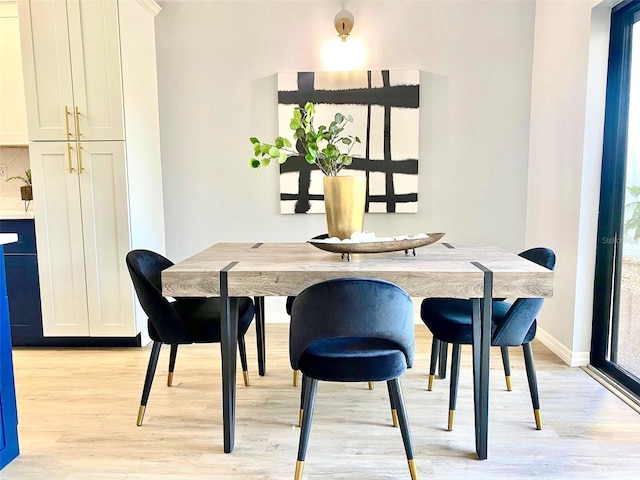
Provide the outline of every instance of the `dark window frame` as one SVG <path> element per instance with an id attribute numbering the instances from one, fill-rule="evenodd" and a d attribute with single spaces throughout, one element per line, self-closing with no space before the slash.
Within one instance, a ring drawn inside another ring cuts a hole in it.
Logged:
<path id="1" fill-rule="evenodd" d="M 604 134 L 604 143 L 602 165 L 594 289 L 594 301 L 590 363 L 640 397 L 640 379 L 615 364 L 615 351 L 617 347 L 617 309 L 619 297 L 620 279 L 615 273 L 620 271 L 622 255 L 618 250 L 623 232 L 624 194 L 625 184 L 631 66 L 632 27 L 640 18 L 640 0 L 628 0 L 612 9 L 607 80 Z M 612 359 L 608 359 L 611 343 Z"/>

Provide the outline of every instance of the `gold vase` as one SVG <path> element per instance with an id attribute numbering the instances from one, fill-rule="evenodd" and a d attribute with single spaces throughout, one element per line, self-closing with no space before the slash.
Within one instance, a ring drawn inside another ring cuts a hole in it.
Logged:
<path id="1" fill-rule="evenodd" d="M 363 228 L 366 194 L 366 176 L 324 176 L 324 198 L 328 232 L 329 237 L 337 237 L 341 239 L 349 239 L 354 232 L 362 232 Z"/>

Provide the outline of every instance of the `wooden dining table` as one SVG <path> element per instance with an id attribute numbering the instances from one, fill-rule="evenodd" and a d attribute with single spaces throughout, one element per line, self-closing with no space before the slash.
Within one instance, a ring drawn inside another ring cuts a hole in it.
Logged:
<path id="1" fill-rule="evenodd" d="M 221 324 L 223 432 L 224 452 L 232 452 L 235 440 L 237 312 L 237 302 L 234 297 L 249 296 L 257 299 L 257 313 L 264 319 L 264 305 L 261 301 L 268 296 L 295 296 L 307 287 L 322 281 L 337 278 L 359 277 L 380 278 L 397 284 L 415 298 L 437 297 L 471 299 L 473 306 L 473 364 L 475 431 L 476 451 L 479 459 L 486 459 L 488 447 L 488 396 L 492 298 L 549 297 L 553 295 L 553 272 L 504 249 L 494 246 L 440 242 L 411 251 L 351 255 L 348 262 L 340 254 L 323 251 L 308 243 L 218 243 L 178 263 L 161 273 L 163 295 L 174 297 L 204 297 L 219 296 L 222 301 Z M 265 374 L 263 357 L 260 374 Z"/>

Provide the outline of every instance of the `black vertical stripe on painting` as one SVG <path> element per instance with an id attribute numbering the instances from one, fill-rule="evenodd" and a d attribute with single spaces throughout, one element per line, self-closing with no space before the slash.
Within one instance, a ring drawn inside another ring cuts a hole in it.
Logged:
<path id="1" fill-rule="evenodd" d="M 383 136 L 384 148 L 384 163 L 390 165 L 392 160 L 391 155 L 391 107 L 387 105 L 384 108 L 384 132 Z M 393 214 L 396 210 L 393 198 L 395 194 L 393 180 L 393 172 L 385 172 L 385 194 L 387 198 L 387 206 L 386 211 Z M 383 86 L 387 87 L 390 85 L 389 72 L 388 70 L 382 70 L 382 78 Z"/>
<path id="2" fill-rule="evenodd" d="M 307 213 L 310 209 L 311 205 L 309 196 L 310 182 L 310 171 L 300 171 L 298 179 L 298 199 L 296 202 L 294 209 L 294 213 Z"/>
<path id="3" fill-rule="evenodd" d="M 366 131 L 365 146 L 365 160 L 369 164 L 370 156 L 370 147 L 371 125 L 371 104 L 367 104 L 367 109 Z M 369 212 L 369 196 L 370 174 L 368 170 L 365 170 L 366 180 L 365 212 L 365 213 Z M 367 71 L 367 86 L 369 90 L 372 85 L 372 76 L 371 71 Z"/>

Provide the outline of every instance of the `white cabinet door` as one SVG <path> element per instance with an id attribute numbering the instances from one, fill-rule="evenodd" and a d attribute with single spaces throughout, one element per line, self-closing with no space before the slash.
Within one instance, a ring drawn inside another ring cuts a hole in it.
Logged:
<path id="1" fill-rule="evenodd" d="M 123 336 L 134 337 L 137 333 L 134 322 L 134 302 L 131 282 L 125 262 L 125 258 L 130 246 L 127 186 L 124 142 L 83 142 L 81 146 L 81 160 L 83 171 L 79 173 L 85 260 L 85 264 L 89 318 L 89 332 L 91 336 L 106 337 Z"/>
<path id="2" fill-rule="evenodd" d="M 29 145 L 34 188 L 34 200 L 39 204 L 36 219 L 36 230 L 42 303 L 43 329 L 44 336 L 63 336 L 132 337 L 137 334 L 134 318 L 134 302 L 131 284 L 124 259 L 130 246 L 124 150 L 124 142 L 84 142 L 79 156 L 75 144 L 71 144 L 69 159 L 66 142 L 34 142 Z"/>
<path id="3" fill-rule="evenodd" d="M 116 0 L 26 0 L 19 2 L 19 8 L 29 135 L 30 141 L 64 141 L 68 139 L 83 141 L 124 139 L 122 87 L 118 22 L 118 9 Z"/>
<path id="4" fill-rule="evenodd" d="M 65 107 L 73 112 L 73 99 L 66 3 L 62 1 L 32 0 L 25 0 L 18 3 L 19 13 L 22 57 L 27 113 L 29 140 L 67 140 L 67 130 L 74 131 L 75 127 L 71 125 L 67 129 L 67 121 L 71 120 L 65 114 Z"/>
<path id="5" fill-rule="evenodd" d="M 77 110 L 74 114 L 79 134 L 78 141 L 97 140 L 124 140 L 123 105 L 118 18 L 118 6 L 116 0 L 67 0 L 71 60 L 73 79 L 74 102 Z"/>
<path id="6" fill-rule="evenodd" d="M 43 332 L 45 336 L 85 336 L 89 335 L 81 210 L 79 180 L 76 169 L 75 156 L 75 146 L 68 148 L 68 143 L 50 142 L 30 143 L 30 160 L 33 180 L 34 200 L 38 206 L 38 212 L 35 219 L 43 324 Z"/>
<path id="7" fill-rule="evenodd" d="M 20 145 L 27 144 L 27 126 L 23 77 L 20 44 L 17 1 L 0 2 L 0 145 Z"/>

